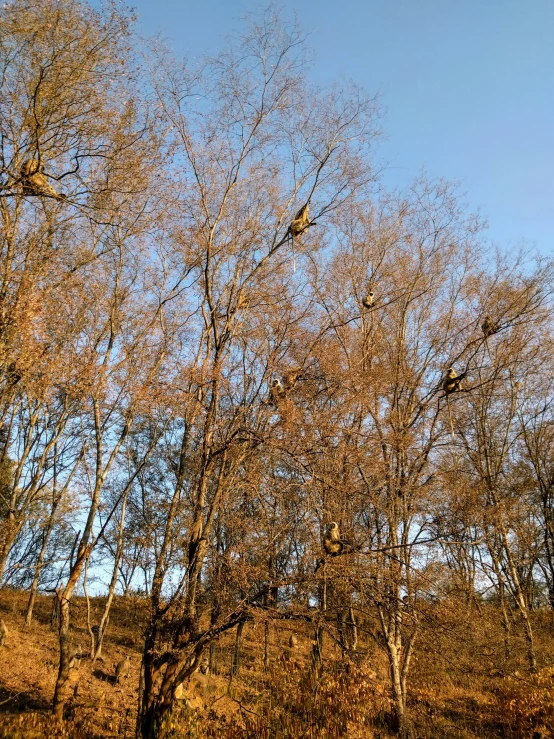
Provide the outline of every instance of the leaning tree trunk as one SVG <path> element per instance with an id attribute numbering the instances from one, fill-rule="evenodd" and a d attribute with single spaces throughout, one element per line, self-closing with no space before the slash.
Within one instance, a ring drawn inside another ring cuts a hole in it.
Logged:
<path id="1" fill-rule="evenodd" d="M 130 429 L 131 421 L 127 418 L 119 436 L 113 446 L 105 466 L 103 462 L 103 434 L 99 401 L 95 398 L 93 402 L 95 431 L 96 435 L 96 462 L 94 486 L 85 526 L 82 537 L 79 543 L 75 560 L 72 564 L 66 586 L 58 591 L 58 596 L 60 603 L 60 615 L 58 628 L 60 655 L 59 669 L 54 693 L 53 712 L 59 721 L 63 718 L 64 708 L 69 696 L 70 687 L 68 666 L 70 651 L 69 638 L 70 612 L 69 608 L 71 599 L 85 563 L 96 543 L 93 536 L 93 526 L 98 509 L 101 492 L 107 475 Z"/>
<path id="2" fill-rule="evenodd" d="M 122 502 L 121 517 L 119 523 L 117 545 L 109 588 L 107 598 L 102 616 L 100 622 L 96 628 L 89 626 L 89 631 L 91 635 L 91 657 L 93 664 L 101 655 L 102 647 L 104 635 L 108 625 L 110 612 L 114 597 L 117 584 L 120 564 L 123 553 L 124 533 L 124 528 L 126 509 L 127 495 L 124 495 Z"/>
<path id="3" fill-rule="evenodd" d="M 62 721 L 66 702 L 70 698 L 71 686 L 69 679 L 70 643 L 69 635 L 70 615 L 70 602 L 72 594 L 80 573 L 80 567 L 79 570 L 74 572 L 68 583 L 64 589 L 57 592 L 59 607 L 58 635 L 59 643 L 60 659 L 57 679 L 55 688 L 53 704 L 53 713 L 58 721 Z"/>

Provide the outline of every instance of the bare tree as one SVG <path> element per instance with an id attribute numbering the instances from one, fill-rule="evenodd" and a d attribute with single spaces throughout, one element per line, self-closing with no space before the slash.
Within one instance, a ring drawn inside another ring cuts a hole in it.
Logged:
<path id="1" fill-rule="evenodd" d="M 200 623 L 202 576 L 217 520 L 221 525 L 225 505 L 245 464 L 256 448 L 265 423 L 266 405 L 260 403 L 261 382 L 267 379 L 267 361 L 256 368 L 251 350 L 264 314 L 269 314 L 287 293 L 286 272 L 292 272 L 289 225 L 300 205 L 310 200 L 312 220 L 323 227 L 325 215 L 337 209 L 372 177 L 357 155 L 373 132 L 374 104 L 357 95 L 337 94 L 319 98 L 308 90 L 302 76 L 302 36 L 296 29 L 288 32 L 270 12 L 251 22 L 236 44 L 198 69 L 160 57 L 153 82 L 186 166 L 182 168 L 183 213 L 191 214 L 181 227 L 177 244 L 195 279 L 196 313 L 191 305 L 189 334 L 194 329 L 197 337 L 189 362 L 188 378 L 179 383 L 187 389 L 188 399 L 181 407 L 183 432 L 176 448 L 176 485 L 169 501 L 167 521 L 152 583 L 152 614 L 143 654 L 144 688 L 140 720 L 142 737 L 156 737 L 165 715 L 171 710 L 175 688 L 195 670 L 204 647 L 220 633 L 245 620 L 249 607 L 263 599 L 263 593 L 249 593 L 207 629 Z M 162 594 L 175 539 L 177 522 L 183 514 L 187 523 L 183 547 L 187 571 L 169 602 Z M 313 247 L 315 227 L 295 240 L 296 258 Z M 234 386 L 238 369 L 244 379 L 250 373 L 254 381 Z M 167 632 L 171 645 L 164 649 L 156 645 Z"/>

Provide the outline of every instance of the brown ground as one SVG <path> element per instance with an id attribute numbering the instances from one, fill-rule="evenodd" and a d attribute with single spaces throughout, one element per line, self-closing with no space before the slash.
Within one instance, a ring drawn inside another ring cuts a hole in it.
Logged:
<path id="1" fill-rule="evenodd" d="M 84 655 L 75 685 L 75 695 L 68 709 L 68 719 L 62 728 L 49 717 L 56 678 L 58 661 L 57 632 L 51 623 L 52 597 L 38 597 L 31 627 L 23 625 L 27 594 L 7 590 L 0 592 L 0 614 L 9 630 L 6 646 L 0 648 L 0 738 L 46 737 L 134 737 L 139 676 L 141 636 L 146 617 L 144 603 L 140 598 L 116 599 L 112 607 L 109 627 L 104 641 L 102 657 L 93 664 L 86 656 L 90 643 L 86 620 L 86 606 L 84 599 L 76 598 L 72 613 L 72 642 L 74 646 L 80 645 Z M 227 696 L 229 681 L 228 669 L 220 675 L 195 674 L 187 687 L 186 698 L 189 709 L 200 712 L 212 710 L 217 719 L 225 722 L 238 711 L 238 703 Z M 115 685 L 115 665 L 127 655 L 131 657 L 130 676 Z M 230 664 L 233 638 L 231 634 L 219 647 L 219 659 Z M 93 623 L 97 623 L 105 599 L 92 599 Z"/>
<path id="2" fill-rule="evenodd" d="M 216 647 L 217 675 L 196 674 L 186 688 L 187 703 L 172 717 L 175 738 L 205 739 L 336 739 L 383 739 L 390 736 L 391 718 L 386 663 L 374 640 L 367 639 L 361 664 L 344 664 L 337 648 L 326 639 L 323 672 L 315 685 L 310 669 L 311 638 L 304 626 L 284 622 L 271 628 L 270 670 L 265 673 L 262 663 L 263 624 L 246 625 L 240 675 L 229 681 L 234 635 L 229 633 Z M 409 707 L 416 739 L 493 739 L 550 739 L 554 737 L 554 659 L 553 619 L 549 612 L 536 615 L 536 635 L 540 668 L 537 675 L 530 674 L 525 665 L 525 643 L 515 628 L 507 654 L 495 611 L 482 609 L 472 618 L 460 621 L 454 607 L 436 613 L 442 628 L 423 627 L 413 664 Z M 65 724 L 56 725 L 49 715 L 57 670 L 57 636 L 51 624 L 52 597 L 39 597 L 32 626 L 25 628 L 23 620 L 27 594 L 0 590 L 0 614 L 10 631 L 6 646 L 0 648 L 0 738 L 33 739 L 41 737 L 87 739 L 134 738 L 141 640 L 146 608 L 141 598 L 115 599 L 102 658 L 93 665 L 89 659 L 83 659 Z M 72 614 L 72 641 L 86 652 L 89 644 L 84 601 L 77 599 Z M 127 655 L 131 655 L 131 675 L 116 686 L 114 678 L 115 664 Z M 295 632 L 300 643 L 294 655 L 286 648 L 291 631 Z M 96 623 L 103 600 L 92 600 Z"/>
<path id="3" fill-rule="evenodd" d="M 90 659 L 83 659 L 75 687 L 77 693 L 70 710 L 78 727 L 71 726 L 66 733 L 60 732 L 58 736 L 76 736 L 90 732 L 95 736 L 131 736 L 131 720 L 136 707 L 136 687 L 138 682 L 139 654 L 132 634 L 138 627 L 137 612 L 120 609 L 111 616 L 114 623 L 106 640 L 103 659 L 92 665 Z M 34 621 L 30 627 L 24 627 L 23 616 L 26 600 L 25 594 L 3 591 L 0 597 L 0 612 L 10 631 L 6 647 L 2 648 L 0 680 L 0 710 L 6 718 L 20 712 L 33 712 L 35 722 L 42 723 L 50 707 L 57 673 L 58 652 L 56 631 L 50 626 L 52 598 L 39 598 L 36 605 Z M 74 645 L 80 644 L 85 655 L 90 644 L 84 621 L 85 613 L 74 613 L 76 624 L 72 634 Z M 131 654 L 131 677 L 118 685 L 114 685 L 114 664 Z M 26 725 L 30 718 L 20 722 Z"/>

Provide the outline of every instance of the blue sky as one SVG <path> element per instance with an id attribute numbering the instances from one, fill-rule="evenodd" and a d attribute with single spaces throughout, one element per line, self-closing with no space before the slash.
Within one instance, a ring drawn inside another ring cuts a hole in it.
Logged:
<path id="1" fill-rule="evenodd" d="M 323 0 L 285 0 L 279 4 L 287 13 L 296 13 L 302 27 L 310 33 L 309 43 L 316 54 L 311 77 L 320 84 L 351 78 L 372 93 L 380 92 L 385 114 L 382 124 L 387 138 L 379 145 L 379 157 L 390 163 L 384 178 L 388 184 L 406 185 L 424 166 L 429 174 L 460 182 L 468 203 L 489 220 L 488 238 L 508 248 L 524 242 L 546 254 L 554 253 L 554 0 Z M 239 17 L 266 4 L 246 0 L 188 0 L 138 0 L 133 4 L 140 16 L 140 32 L 147 35 L 162 31 L 176 52 L 194 56 L 220 49 L 226 34 L 240 26 Z"/>

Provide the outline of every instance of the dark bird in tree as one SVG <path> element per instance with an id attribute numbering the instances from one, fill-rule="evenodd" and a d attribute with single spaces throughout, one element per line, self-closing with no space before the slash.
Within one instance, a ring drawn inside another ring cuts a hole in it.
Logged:
<path id="1" fill-rule="evenodd" d="M 362 300 L 362 303 L 363 307 L 369 310 L 370 309 L 374 306 L 374 292 L 370 290 Z"/>
<path id="2" fill-rule="evenodd" d="M 291 223 L 288 229 L 293 238 L 301 235 L 306 228 L 311 225 L 309 218 L 309 206 L 307 202 L 303 207 L 299 210 L 294 219 Z"/>
<path id="3" fill-rule="evenodd" d="M 487 338 L 492 335 L 498 332 L 500 328 L 499 324 L 493 320 L 487 315 L 481 327 L 485 338 Z"/>
<path id="4" fill-rule="evenodd" d="M 44 171 L 44 166 L 40 160 L 34 159 L 28 159 L 22 165 L 20 171 L 23 195 L 28 196 L 46 196 L 65 199 L 67 197 L 62 193 L 58 193 L 49 183 Z"/>
<path id="5" fill-rule="evenodd" d="M 442 387 L 446 395 L 453 393 L 462 389 L 462 381 L 466 376 L 467 372 L 457 375 L 453 368 L 448 368 L 442 383 Z"/>

